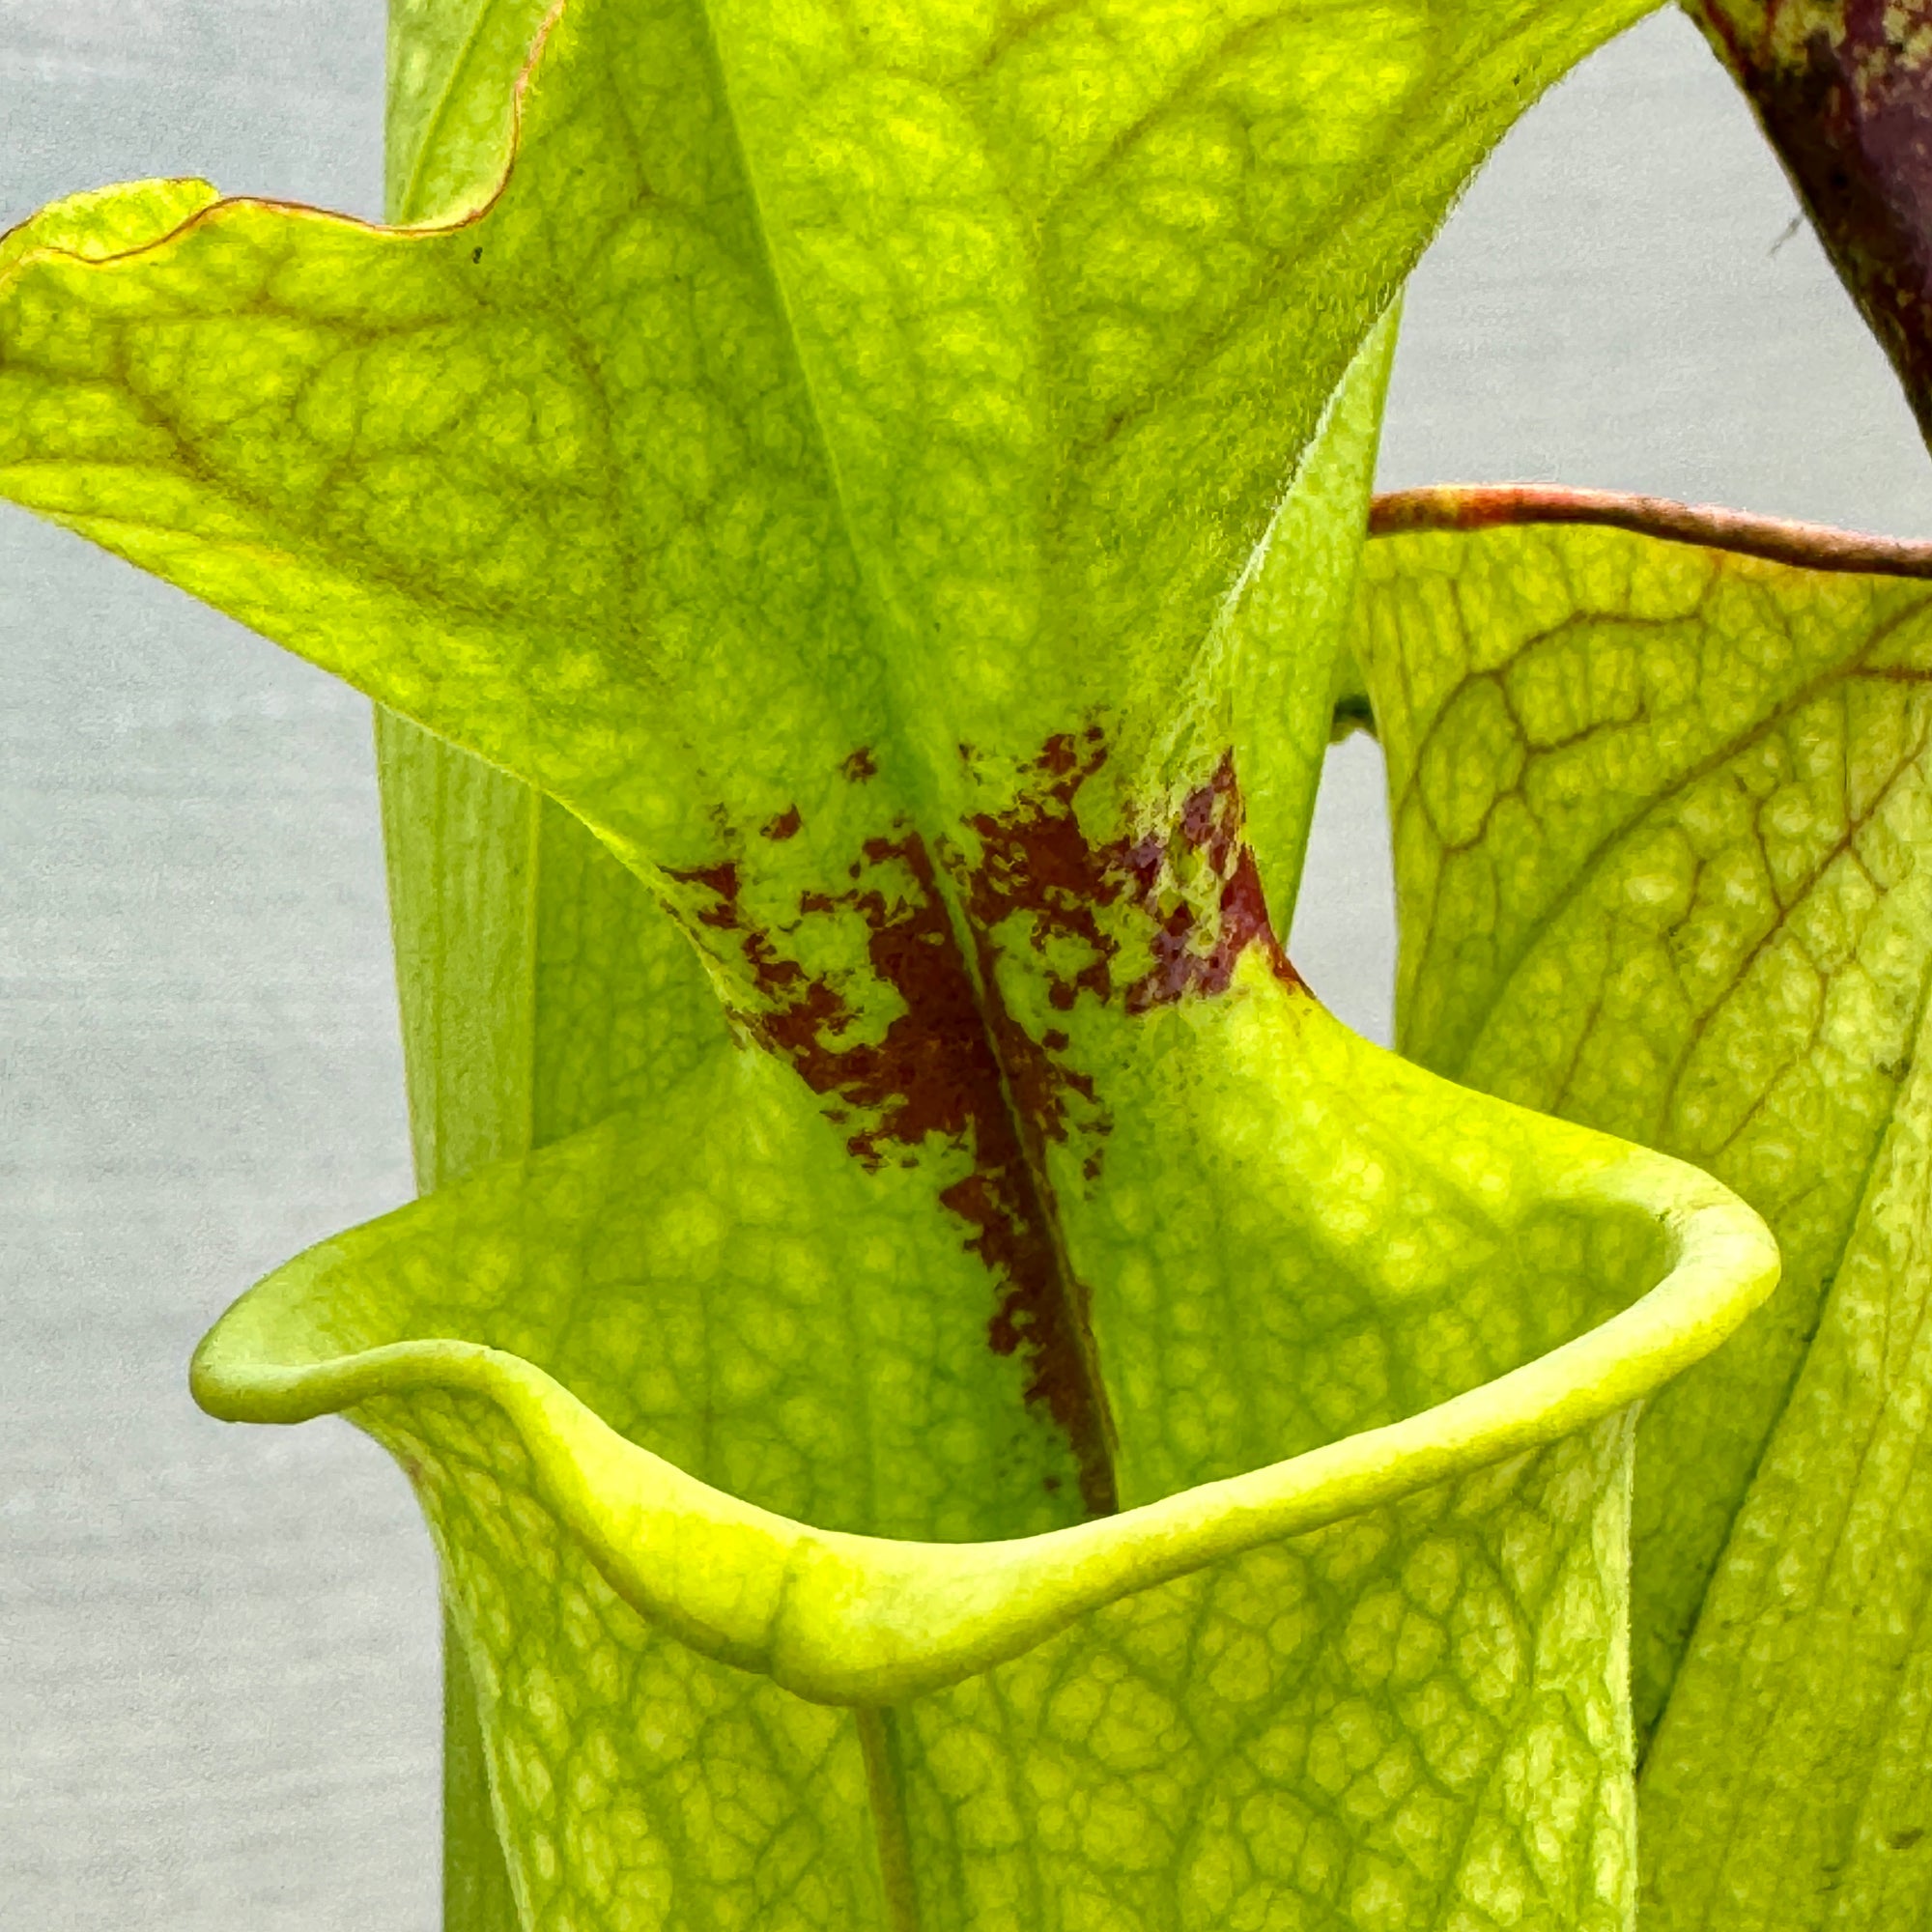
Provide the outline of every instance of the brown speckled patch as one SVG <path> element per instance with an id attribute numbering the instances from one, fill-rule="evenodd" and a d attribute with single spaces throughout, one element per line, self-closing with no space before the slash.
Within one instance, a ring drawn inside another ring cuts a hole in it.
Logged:
<path id="1" fill-rule="evenodd" d="M 1140 1013 L 1193 994 L 1210 998 L 1228 990 L 1241 953 L 1259 947 L 1278 978 L 1299 983 L 1269 920 L 1258 868 L 1244 836 L 1244 808 L 1231 752 L 1224 754 L 1208 781 L 1184 794 L 1169 825 L 1097 843 L 1082 832 L 1075 810 L 1076 794 L 1106 761 L 1105 740 L 1096 726 L 1075 739 L 1067 734 L 1049 739 L 1034 764 L 1039 776 L 1010 811 L 971 818 L 981 851 L 964 882 L 967 915 L 978 935 L 990 936 L 1017 913 L 1025 917 L 1028 942 L 1047 977 L 1047 1002 L 1057 1011 L 1071 1011 L 1084 993 L 1104 1002 L 1121 995 L 1129 1012 Z M 1136 973 L 1131 945 L 1101 913 L 1125 901 L 1147 916 L 1150 963 Z M 1056 1139 L 1064 1121 L 1064 1092 L 1045 1091 L 1039 1099 L 1042 1129 Z M 1048 1050 L 1057 1034 L 1049 1030 L 1037 1045 Z M 1035 1082 L 1052 1089 L 1061 1073 Z"/>
<path id="2" fill-rule="evenodd" d="M 1005 814 L 979 814 L 967 821 L 980 842 L 978 859 L 961 869 L 964 906 L 989 1011 L 988 1023 L 1035 1162 L 1043 1162 L 1043 1143 L 1066 1139 L 1070 1099 L 1097 1106 L 1093 1081 L 1064 1058 L 1070 1041 L 1065 1031 L 1048 1028 L 1037 1041 L 1008 1013 L 999 987 L 997 932 L 1015 913 L 1025 916 L 1030 946 L 1047 975 L 1049 1006 L 1069 1012 L 1083 992 L 1103 1000 L 1112 992 L 1111 964 L 1118 943 L 1104 930 L 1099 913 L 1120 895 L 1103 852 L 1084 838 L 1073 810 L 1078 788 L 1105 762 L 1105 746 L 1096 726 L 1080 739 L 1063 735 L 1049 739 L 1034 763 L 1037 778 Z M 1044 961 L 1050 945 L 1058 965 Z"/>
<path id="3" fill-rule="evenodd" d="M 740 860 L 674 872 L 683 915 L 752 993 L 737 1018 L 752 1038 L 799 1071 L 864 1166 L 918 1165 L 920 1150 L 933 1137 L 969 1153 L 970 1171 L 939 1192 L 939 1203 L 968 1228 L 966 1242 L 1002 1285 L 986 1336 L 995 1352 L 1024 1358 L 1027 1401 L 1048 1411 L 1071 1444 L 1090 1512 L 1116 1508 L 1105 1410 L 1087 1331 L 1087 1295 L 1066 1265 L 1045 1182 L 1048 1146 L 1083 1134 L 1082 1171 L 1090 1185 L 1099 1178 L 1108 1115 L 1093 1075 L 1073 1062 L 1075 1034 L 1056 1023 L 1034 1036 L 1009 1011 L 1001 984 L 1010 975 L 1043 974 L 1046 1008 L 1069 1015 L 1086 1001 L 1135 1014 L 1229 990 L 1240 956 L 1258 947 L 1278 978 L 1295 980 L 1268 920 L 1231 754 L 1152 830 L 1097 841 L 1082 830 L 1075 801 L 1109 756 L 1101 729 L 1051 736 L 1031 762 L 1012 807 L 967 820 L 977 850 L 951 855 L 957 924 L 925 840 L 910 825 L 867 840 L 838 877 L 797 894 L 795 915 L 767 926 L 748 912 Z M 825 917 L 861 922 L 871 977 L 897 997 L 885 1028 L 860 1024 L 866 976 L 847 981 L 810 970 L 797 956 L 799 925 Z M 795 809 L 762 828 L 765 839 L 788 840 L 801 827 Z M 875 770 L 867 752 L 845 760 L 844 776 L 861 782 Z"/>
<path id="4" fill-rule="evenodd" d="M 1150 942 L 1153 964 L 1125 990 L 1125 1005 L 1131 1014 L 1177 1003 L 1189 994 L 1211 998 L 1228 991 L 1240 956 L 1252 947 L 1260 950 L 1277 978 L 1293 985 L 1301 983 L 1273 928 L 1254 855 L 1243 837 L 1244 811 L 1231 753 L 1225 754 L 1209 781 L 1187 795 L 1167 840 L 1138 840 L 1123 859 L 1138 903 L 1154 925 Z"/>
<path id="5" fill-rule="evenodd" d="M 1091 726 L 1045 741 L 1011 809 L 968 820 L 980 845 L 976 860 L 955 867 L 988 1007 L 988 1022 L 1033 1162 L 1043 1173 L 1045 1146 L 1083 1133 L 1082 1176 L 1091 1186 L 1100 1176 L 1111 1117 L 1093 1078 L 1070 1058 L 1071 1035 L 1056 1024 L 1035 1037 L 1011 1019 L 1000 993 L 1001 970 L 1043 975 L 1048 1008 L 1069 1015 L 1082 999 L 1122 1004 L 1129 1015 L 1229 990 L 1240 955 L 1259 947 L 1280 980 L 1300 983 L 1272 928 L 1253 854 L 1245 841 L 1243 806 L 1231 753 L 1224 755 L 1208 782 L 1184 794 L 1166 828 L 1097 841 L 1083 831 L 1076 809 L 1078 792 L 1107 762 L 1104 733 Z M 1116 916 L 1123 904 L 1144 915 L 1145 953 L 1131 922 Z"/>
<path id="6" fill-rule="evenodd" d="M 1117 1508 L 1102 1406 L 1084 1336 L 1084 1297 L 1070 1290 L 1043 1197 L 1007 1097 L 989 1029 L 923 838 L 909 830 L 898 838 L 868 840 L 846 890 L 801 894 L 800 918 L 849 912 L 864 922 L 870 969 L 904 1004 L 877 1040 L 852 1037 L 858 1017 L 837 986 L 781 951 L 775 934 L 745 919 L 736 866 L 726 864 L 674 875 L 713 895 L 695 918 L 714 935 L 733 934 L 760 1002 L 738 1017 L 756 1040 L 794 1067 L 848 1131 L 846 1147 L 867 1168 L 917 1163 L 915 1151 L 932 1135 L 970 1152 L 972 1171 L 939 1192 L 939 1203 L 970 1228 L 967 1243 L 1003 1285 L 988 1329 L 989 1344 L 1000 1355 L 1022 1354 L 1027 1366 L 1026 1400 L 1049 1412 L 1072 1445 L 1087 1509 L 1098 1515 Z"/>
<path id="7" fill-rule="evenodd" d="M 1120 898 L 1120 886 L 1106 847 L 1094 845 L 1081 830 L 1073 804 L 1080 788 L 1106 761 L 1107 752 L 1099 727 L 1090 727 L 1079 739 L 1064 734 L 1049 738 L 1035 761 L 1033 778 L 1011 809 L 1000 814 L 980 813 L 967 820 L 981 848 L 965 880 L 966 916 L 978 933 L 989 934 L 1016 912 L 1028 918 L 1033 951 L 1043 956 L 1052 943 L 1059 957 L 1078 964 L 1047 967 L 1049 1003 L 1058 1010 L 1070 1010 L 1083 991 L 1105 1000 L 1111 989 L 1111 963 L 1118 946 L 1103 928 L 1099 912 Z"/>

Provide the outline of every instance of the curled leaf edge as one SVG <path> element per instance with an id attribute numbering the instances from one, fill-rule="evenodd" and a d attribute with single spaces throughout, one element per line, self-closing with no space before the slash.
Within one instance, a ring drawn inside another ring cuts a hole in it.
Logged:
<path id="1" fill-rule="evenodd" d="M 340 1240 L 308 1249 L 245 1293 L 203 1338 L 189 1369 L 193 1399 L 217 1420 L 292 1424 L 375 1401 L 437 1392 L 480 1397 L 497 1406 L 526 1450 L 537 1492 L 623 1599 L 645 1619 L 705 1657 L 763 1675 L 809 1702 L 881 1708 L 948 1687 L 1019 1656 L 1098 1608 L 1251 1549 L 1314 1530 L 1570 1435 L 1643 1398 L 1719 1346 L 1771 1293 L 1780 1273 L 1776 1245 L 1758 1214 L 1702 1171 L 1663 1155 L 1469 1093 L 1468 1104 L 1516 1116 L 1564 1172 L 1545 1200 L 1651 1218 L 1660 1228 L 1665 1271 L 1653 1287 L 1609 1319 L 1515 1369 L 1396 1422 L 1358 1432 L 1285 1461 L 1031 1538 L 977 1543 L 922 1543 L 818 1528 L 730 1496 L 622 1435 L 536 1363 L 481 1343 L 449 1337 L 406 1340 L 293 1362 L 270 1339 L 344 1261 Z M 1438 1085 L 1435 1077 L 1397 1061 L 1405 1078 Z"/>

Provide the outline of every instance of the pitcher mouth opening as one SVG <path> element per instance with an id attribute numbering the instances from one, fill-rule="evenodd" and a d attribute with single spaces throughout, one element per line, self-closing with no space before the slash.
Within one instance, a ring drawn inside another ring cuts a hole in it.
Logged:
<path id="1" fill-rule="evenodd" d="M 348 1307 L 356 1235 L 308 1252 L 250 1290 L 214 1326 L 194 1356 L 191 1386 L 201 1406 L 221 1419 L 288 1423 L 341 1411 L 370 1427 L 424 1399 L 493 1407 L 520 1441 L 536 1494 L 582 1546 L 617 1593 L 649 1621 L 709 1658 L 766 1675 L 801 1697 L 829 1705 L 887 1705 L 956 1682 L 1023 1653 L 1092 1610 L 1232 1555 L 1311 1530 L 1572 1434 L 1641 1399 L 1722 1342 L 1776 1284 L 1777 1252 L 1760 1218 L 1717 1181 L 1672 1159 L 1524 1114 L 1588 1154 L 1550 1196 L 1580 1211 L 1635 1218 L 1655 1231 L 1662 1275 L 1625 1306 L 1549 1350 L 1431 1406 L 1269 1464 L 1070 1526 L 999 1542 L 925 1543 L 816 1527 L 731 1496 L 625 1437 L 538 1364 L 469 1338 L 437 1336 L 355 1343 Z"/>

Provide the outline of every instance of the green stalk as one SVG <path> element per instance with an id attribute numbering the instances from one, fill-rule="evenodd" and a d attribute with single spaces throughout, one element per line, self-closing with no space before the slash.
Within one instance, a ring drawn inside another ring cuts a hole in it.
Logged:
<path id="1" fill-rule="evenodd" d="M 443 1618 L 443 1829 L 442 1872 L 443 1923 L 448 1932 L 517 1932 L 518 1918 L 492 1807 L 482 1736 L 471 1676 L 446 1605 Z"/>
<path id="2" fill-rule="evenodd" d="M 424 1193 L 448 1184 L 475 1166 L 527 1150 L 531 1128 L 529 1027 L 507 1024 L 513 1006 L 530 1007 L 532 845 L 539 802 L 529 788 L 385 711 L 377 711 L 376 737 L 415 1166 Z M 493 1813 L 481 1725 L 459 1631 L 445 1600 L 443 1622 L 443 1921 L 446 1932 L 515 1932 L 519 1922 Z"/>
<path id="3" fill-rule="evenodd" d="M 688 948 L 632 874 L 623 871 L 571 815 L 510 777 L 387 711 L 377 711 L 376 736 L 415 1168 L 422 1192 L 445 1188 L 479 1167 L 563 1140 L 623 1107 L 651 1074 L 668 1079 L 724 1025 Z M 444 1604 L 444 1921 L 446 1932 L 515 1932 L 519 1923 L 497 1835 L 476 1704 L 458 1622 Z"/>
<path id="4" fill-rule="evenodd" d="M 376 740 L 415 1169 L 419 1190 L 431 1193 L 488 1161 L 526 1152 L 533 1145 L 540 800 L 528 786 L 379 707 Z M 470 117 L 448 111 L 461 98 L 464 68 L 493 66 L 481 33 L 495 12 L 400 0 L 391 9 L 388 37 L 386 217 L 398 222 L 421 219 L 474 160 L 479 132 Z M 443 1619 L 443 1922 L 446 1932 L 517 1932 L 519 1921 L 495 1816 L 475 1690 L 460 1630 L 445 1597 Z"/>
<path id="5" fill-rule="evenodd" d="M 545 1001 L 543 911 L 546 853 L 569 880 L 562 896 L 579 915 L 589 897 L 610 905 L 606 923 L 623 936 L 635 914 L 651 915 L 640 889 L 591 850 L 587 835 L 527 785 L 380 707 L 376 740 L 416 1179 L 423 1193 L 445 1187 L 476 1168 L 575 1131 L 605 1113 L 623 1054 L 609 1037 L 589 1043 L 597 1074 L 586 1081 L 540 1065 L 544 1007 L 565 1009 L 564 1025 L 550 1031 L 551 1059 L 576 1061 L 569 1012 L 612 1012 L 619 996 L 621 944 L 603 953 L 571 944 L 565 995 Z M 385 217 L 399 223 L 433 218 L 489 186 L 502 162 L 513 76 L 525 61 L 545 9 L 529 0 L 478 5 L 472 0 L 393 0 L 388 20 Z M 495 1816 L 476 1695 L 459 1624 L 444 1601 L 443 1920 L 447 1932 L 516 1932 L 519 1921 Z"/>

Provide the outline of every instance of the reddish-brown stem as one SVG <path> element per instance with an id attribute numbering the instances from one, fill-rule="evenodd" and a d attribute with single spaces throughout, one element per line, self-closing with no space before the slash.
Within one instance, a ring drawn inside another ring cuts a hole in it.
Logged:
<path id="1" fill-rule="evenodd" d="M 1807 569 L 1932 578 L 1932 542 L 1871 535 L 1706 505 L 1690 505 L 1646 496 L 1537 484 L 1507 483 L 1491 485 L 1439 485 L 1380 495 L 1372 501 L 1369 524 L 1371 537 L 1419 531 L 1466 531 L 1514 525 L 1561 524 L 1615 527 L 1659 539 L 1724 550 Z"/>

